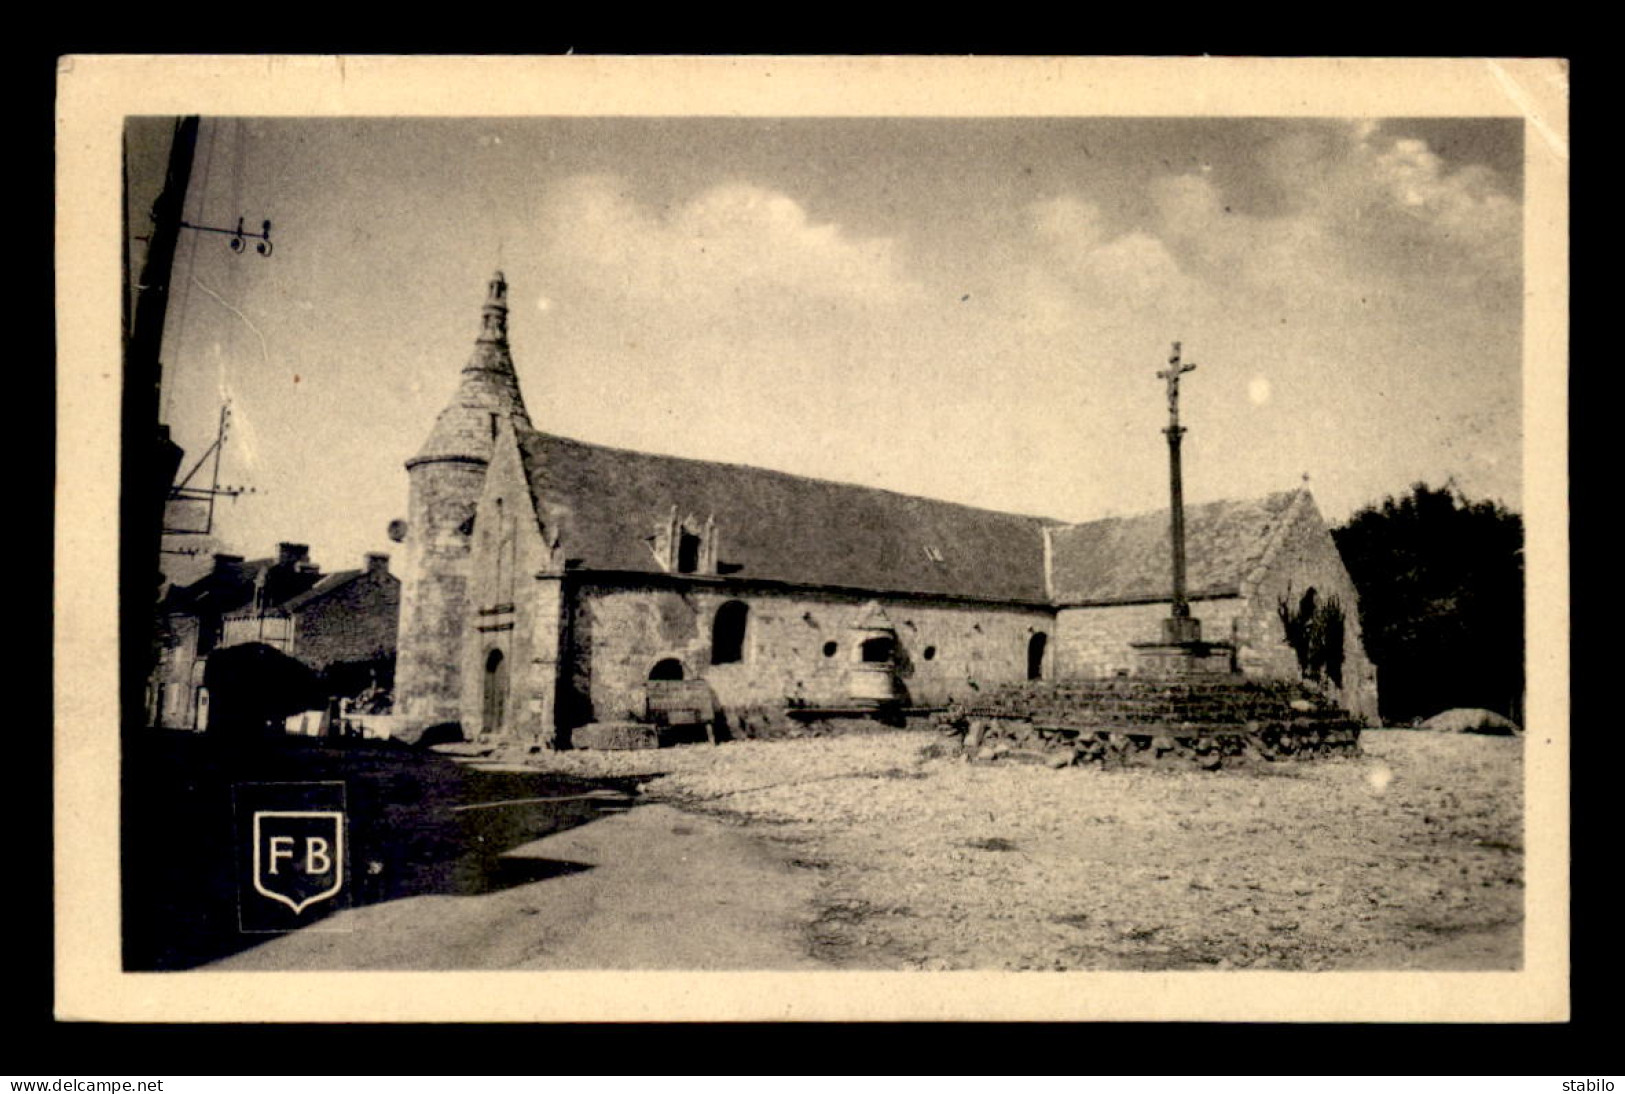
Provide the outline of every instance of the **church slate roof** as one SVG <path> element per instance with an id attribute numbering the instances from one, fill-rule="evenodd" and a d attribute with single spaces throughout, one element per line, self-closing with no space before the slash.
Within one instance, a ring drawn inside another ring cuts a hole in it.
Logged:
<path id="1" fill-rule="evenodd" d="M 558 532 L 562 554 L 587 569 L 664 573 L 653 549 L 656 537 L 673 512 L 696 531 L 714 518 L 722 573 L 747 579 L 903 593 L 1046 603 L 1043 530 L 1051 521 L 752 467 L 616 449 L 522 429 L 516 432 L 537 512 L 549 537 Z"/>
<path id="2" fill-rule="evenodd" d="M 1102 604 L 1166 600 L 1170 598 L 1171 564 L 1169 513 L 1167 509 L 1133 516 L 1110 518 L 1057 528 L 1052 531 L 1053 598 L 1061 604 Z M 1246 577 L 1259 564 L 1276 531 L 1302 491 L 1286 491 L 1244 501 L 1221 501 L 1186 507 L 1187 593 L 1192 597 L 1235 595 Z"/>

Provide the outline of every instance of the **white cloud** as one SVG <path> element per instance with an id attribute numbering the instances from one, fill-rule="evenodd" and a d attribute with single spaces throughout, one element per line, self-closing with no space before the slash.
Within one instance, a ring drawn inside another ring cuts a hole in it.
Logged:
<path id="1" fill-rule="evenodd" d="M 1037 245 L 1038 270 L 1028 274 L 1028 286 L 1038 294 L 1031 304 L 1041 310 L 1052 310 L 1063 283 L 1095 305 L 1138 309 L 1189 304 L 1196 287 L 1164 243 L 1153 235 L 1136 230 L 1112 236 L 1097 206 L 1075 195 L 1064 195 L 1029 205 L 1025 218 Z"/>
<path id="2" fill-rule="evenodd" d="M 742 295 L 772 289 L 810 298 L 891 302 L 910 297 L 920 290 L 902 271 L 893 239 L 853 237 L 834 224 L 814 222 L 796 200 L 786 194 L 745 183 L 722 184 L 701 192 L 682 205 L 657 211 L 633 198 L 623 180 L 611 176 L 577 176 L 553 190 L 544 213 L 549 247 L 578 273 L 608 278 L 629 294 L 702 303 L 737 302 Z"/>
<path id="3" fill-rule="evenodd" d="M 1434 228 L 1442 242 L 1462 247 L 1477 255 L 1510 265 L 1518 259 L 1520 215 L 1517 203 L 1500 186 L 1492 171 L 1475 165 L 1449 171 L 1444 160 L 1420 140 L 1402 138 L 1383 150 L 1367 140 L 1360 145 L 1361 164 L 1375 185 L 1385 192 L 1391 203 Z"/>
<path id="4" fill-rule="evenodd" d="M 1408 271 L 1425 278 L 1452 276 L 1469 283 L 1508 276 L 1516 270 L 1521 256 L 1521 211 L 1517 200 L 1492 170 L 1478 165 L 1453 166 L 1421 139 L 1387 137 L 1379 125 L 1368 121 L 1302 130 L 1278 142 L 1266 157 L 1277 183 L 1294 196 L 1295 219 L 1313 221 L 1344 244 L 1351 262 L 1364 261 L 1398 274 Z"/>

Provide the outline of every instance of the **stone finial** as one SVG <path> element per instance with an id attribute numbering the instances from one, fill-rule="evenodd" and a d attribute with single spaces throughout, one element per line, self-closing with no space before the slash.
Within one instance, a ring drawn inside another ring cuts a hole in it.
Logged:
<path id="1" fill-rule="evenodd" d="M 507 319 L 508 307 L 506 303 L 507 285 L 503 273 L 498 269 L 488 284 L 488 294 L 482 309 L 481 331 L 479 341 L 505 343 L 507 339 Z"/>

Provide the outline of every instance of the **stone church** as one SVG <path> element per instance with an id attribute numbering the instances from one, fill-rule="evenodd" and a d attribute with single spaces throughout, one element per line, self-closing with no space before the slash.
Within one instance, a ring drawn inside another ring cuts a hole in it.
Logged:
<path id="1" fill-rule="evenodd" d="M 625 451 L 539 432 L 528 417 L 507 342 L 507 285 L 499 272 L 489 284 L 473 355 L 418 453 L 408 461 L 409 513 L 391 531 L 404 545 L 395 707 L 403 737 L 455 723 L 467 737 L 489 735 L 560 748 L 582 724 L 644 719 L 651 681 L 704 681 L 724 727 L 769 723 L 789 709 L 932 708 L 1014 680 L 1121 676 L 1135 671 L 1134 643 L 1155 639 L 1169 605 L 1169 512 L 1071 524 L 743 466 Z M 1360 643 L 1356 591 L 1305 486 L 1265 497 L 1186 507 L 1187 593 L 1217 670 L 1267 678 L 1313 678 L 1356 716 L 1376 718 L 1376 674 Z M 1304 645 L 1309 632 L 1318 634 L 1319 657 Z"/>

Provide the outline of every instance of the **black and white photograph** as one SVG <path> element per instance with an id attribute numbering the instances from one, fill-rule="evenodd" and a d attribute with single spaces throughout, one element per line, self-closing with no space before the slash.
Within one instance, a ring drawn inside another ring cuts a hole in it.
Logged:
<path id="1" fill-rule="evenodd" d="M 61 74 L 59 247 L 60 359 L 58 529 L 72 528 L 81 582 L 57 573 L 58 1014 L 164 1019 L 1077 1018 L 1551 1021 L 1567 1008 L 1566 84 L 1562 62 L 1066 59 L 84 58 Z"/>

